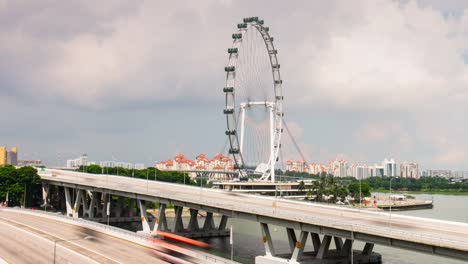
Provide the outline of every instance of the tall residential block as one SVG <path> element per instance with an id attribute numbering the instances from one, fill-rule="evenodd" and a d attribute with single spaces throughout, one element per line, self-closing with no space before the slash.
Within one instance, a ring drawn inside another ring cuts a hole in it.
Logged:
<path id="1" fill-rule="evenodd" d="M 7 152 L 6 147 L 2 146 L 0 146 L 0 166 L 5 165 L 7 161 Z"/>
<path id="2" fill-rule="evenodd" d="M 396 167 L 396 163 L 394 159 L 393 158 L 389 160 L 385 159 L 382 163 L 383 168 L 384 166 L 384 175 L 389 177 L 393 177 L 397 176 Z"/>
<path id="3" fill-rule="evenodd" d="M 10 151 L 7 151 L 6 162 L 6 163 L 11 165 L 16 166 L 18 165 L 18 152 L 17 147 L 13 147 Z"/>
<path id="4" fill-rule="evenodd" d="M 418 178 L 420 177 L 419 172 L 419 168 L 417 163 L 413 163 L 405 162 L 400 165 L 400 176 L 404 178 Z"/>

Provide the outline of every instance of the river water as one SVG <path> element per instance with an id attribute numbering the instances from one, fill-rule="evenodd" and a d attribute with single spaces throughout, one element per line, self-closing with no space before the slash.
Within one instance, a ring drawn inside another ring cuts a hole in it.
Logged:
<path id="1" fill-rule="evenodd" d="M 408 211 L 392 212 L 392 213 L 431 218 L 468 223 L 468 196 L 444 195 L 414 195 L 417 199 L 434 200 L 434 209 L 429 209 Z M 227 225 L 233 227 L 234 260 L 243 263 L 254 263 L 255 256 L 264 255 L 264 249 L 261 239 L 262 237 L 259 223 L 238 219 L 230 219 Z M 383 263 L 388 264 L 411 264 L 415 263 L 434 264 L 460 264 L 465 262 L 441 257 L 383 246 L 375 245 L 374 251 L 381 254 Z M 202 240 L 214 246 L 209 252 L 223 257 L 230 258 L 231 247 L 229 237 L 223 238 L 211 238 Z M 276 252 L 281 253 L 289 252 L 289 248 L 285 229 L 280 227 L 270 226 Z M 357 241 L 353 247 L 356 249 L 362 249 L 364 244 Z M 306 251 L 312 250 L 311 244 L 309 239 L 306 246 Z M 333 242 L 330 247 L 333 248 Z"/>

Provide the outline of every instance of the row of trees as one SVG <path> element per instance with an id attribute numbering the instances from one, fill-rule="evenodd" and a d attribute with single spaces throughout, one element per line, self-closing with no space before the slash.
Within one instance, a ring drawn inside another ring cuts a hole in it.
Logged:
<path id="1" fill-rule="evenodd" d="M 396 178 L 392 180 L 392 190 L 405 191 L 437 192 L 440 191 L 464 192 L 468 192 L 468 182 L 460 182 L 452 183 L 449 179 L 438 177 L 422 177 L 418 179 L 408 178 Z M 372 190 L 389 190 L 390 184 L 390 177 L 371 177 L 362 181 L 368 182 L 368 183 Z"/>
<path id="2" fill-rule="evenodd" d="M 163 171 L 156 169 L 153 167 L 149 167 L 145 169 L 140 170 L 121 168 L 123 167 L 102 167 L 98 165 L 91 165 L 87 166 L 81 166 L 77 171 L 90 173 L 95 174 L 105 174 L 132 177 L 143 179 L 154 180 L 166 182 L 176 183 L 190 185 L 200 185 L 200 179 L 198 179 L 198 183 L 190 179 L 187 173 L 183 173 L 174 171 Z M 206 179 L 203 179 L 203 186 L 206 186 Z"/>
<path id="3" fill-rule="evenodd" d="M 468 192 L 468 182 L 451 182 L 449 179 L 440 177 L 422 177 L 418 179 L 408 178 L 395 178 L 392 182 L 392 190 L 401 191 L 410 191 L 433 192 L 443 191 L 458 192 Z M 371 177 L 363 180 L 362 181 L 361 189 L 369 185 L 371 191 L 376 191 L 389 190 L 391 177 Z M 287 171 L 286 174 L 292 176 L 305 179 L 312 179 L 319 180 L 330 176 L 324 172 L 317 174 L 311 174 L 304 172 L 299 172 Z M 348 182 L 349 186 L 345 183 L 344 185 L 351 189 L 355 189 L 359 182 L 356 178 L 352 177 L 334 178 L 338 181 L 343 183 Z"/>
<path id="4" fill-rule="evenodd" d="M 303 181 L 300 182 L 299 189 L 300 190 L 306 191 L 306 199 L 321 202 L 331 202 L 344 201 L 348 195 L 359 201 L 359 197 L 366 197 L 370 196 L 370 189 L 369 185 L 365 182 L 360 183 L 356 181 L 352 181 L 351 179 L 345 179 L 337 178 L 331 175 L 322 174 L 308 185 Z"/>
<path id="5" fill-rule="evenodd" d="M 18 169 L 11 165 L 0 166 L 0 200 L 2 203 L 6 201 L 8 194 L 8 206 L 18 206 L 22 205 L 27 206 L 33 206 L 40 202 L 41 196 L 41 182 L 36 169 L 29 166 L 22 167 Z"/>

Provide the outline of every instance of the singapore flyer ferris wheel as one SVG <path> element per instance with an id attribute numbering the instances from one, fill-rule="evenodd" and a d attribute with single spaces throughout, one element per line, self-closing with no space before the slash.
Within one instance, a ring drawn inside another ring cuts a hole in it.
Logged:
<path id="1" fill-rule="evenodd" d="M 232 34 L 233 44 L 228 50 L 229 58 L 227 66 L 225 67 L 226 81 L 223 91 L 225 95 L 225 112 L 227 129 L 225 133 L 229 142 L 229 154 L 233 157 L 234 167 L 238 172 L 240 177 L 259 176 L 260 180 L 268 180 L 275 181 L 275 166 L 278 160 L 282 132 L 283 104 L 282 81 L 280 73 L 280 66 L 277 56 L 277 51 L 274 46 L 272 37 L 269 32 L 269 27 L 264 25 L 264 21 L 256 17 L 243 18 L 243 23 L 237 24 L 238 32 Z"/>

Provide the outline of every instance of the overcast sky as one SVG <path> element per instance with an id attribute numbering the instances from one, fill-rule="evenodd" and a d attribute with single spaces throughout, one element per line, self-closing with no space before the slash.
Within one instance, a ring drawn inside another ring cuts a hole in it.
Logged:
<path id="1" fill-rule="evenodd" d="M 227 61 L 226 49 L 232 45 L 231 35 L 243 17 L 258 16 L 264 19 L 274 37 L 280 63 L 285 97 L 285 118 L 309 162 L 326 162 L 339 156 L 360 163 L 381 162 L 385 157 L 418 162 L 425 168 L 468 169 L 468 123 L 465 118 L 468 108 L 468 1 L 460 0 L 393 1 L 389 0 L 341 1 L 100 1 L 89 0 L 73 1 L 0 1 L 0 145 L 19 146 L 20 159 L 41 159 L 50 164 L 63 164 L 65 160 L 87 152 L 91 160 L 117 160 L 146 163 L 171 157 L 181 151 L 191 158 L 201 152 L 212 155 L 223 150 L 225 122 L 222 112 L 224 101 L 222 90 L 225 76 L 223 69 Z M 289 158 L 299 158 L 292 151 Z"/>

